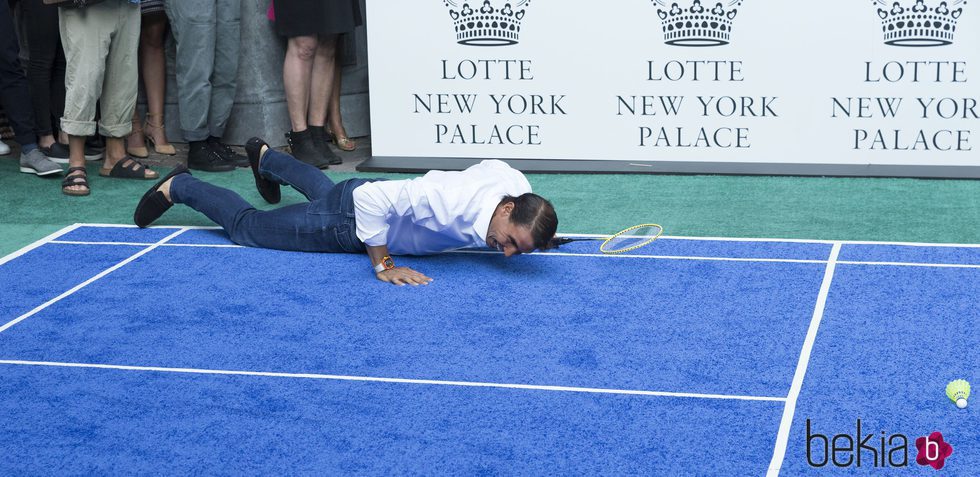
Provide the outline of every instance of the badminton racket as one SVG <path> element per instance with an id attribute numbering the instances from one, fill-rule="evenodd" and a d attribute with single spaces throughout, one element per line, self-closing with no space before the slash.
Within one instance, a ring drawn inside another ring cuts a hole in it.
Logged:
<path id="1" fill-rule="evenodd" d="M 600 251 L 605 254 L 619 254 L 635 250 L 648 245 L 660 237 L 663 232 L 662 226 L 655 224 L 638 224 L 620 231 L 610 236 L 594 237 L 557 237 L 552 239 L 550 248 L 557 248 L 568 243 L 580 241 L 601 241 Z"/>

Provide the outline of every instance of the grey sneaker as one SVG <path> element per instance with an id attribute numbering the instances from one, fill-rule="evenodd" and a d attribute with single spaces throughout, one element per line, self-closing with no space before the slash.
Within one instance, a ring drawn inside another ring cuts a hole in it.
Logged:
<path id="1" fill-rule="evenodd" d="M 63 172 L 62 168 L 43 154 L 40 149 L 35 149 L 27 153 L 22 153 L 20 159 L 20 172 L 35 174 L 39 176 L 44 176 L 54 174 L 59 174 Z"/>
<path id="2" fill-rule="evenodd" d="M 11 153 L 11 148 L 5 143 L 1 141 L 0 142 L 0 156 L 5 155 L 7 155 Z"/>

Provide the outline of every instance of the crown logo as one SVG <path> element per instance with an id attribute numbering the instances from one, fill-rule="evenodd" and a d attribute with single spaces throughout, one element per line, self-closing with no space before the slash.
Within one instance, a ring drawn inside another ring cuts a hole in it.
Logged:
<path id="1" fill-rule="evenodd" d="M 960 5 L 966 4 L 965 0 L 941 1 L 938 6 L 932 7 L 926 5 L 924 0 L 916 0 L 913 6 L 903 6 L 902 2 L 885 0 L 873 0 L 878 7 L 877 12 L 881 20 L 885 44 L 897 46 L 919 47 L 940 46 L 951 44 L 953 40 L 957 21 L 963 10 Z"/>
<path id="2" fill-rule="evenodd" d="M 484 0 L 482 6 L 476 9 L 472 8 L 469 2 L 461 2 L 457 0 L 443 0 L 449 11 L 454 23 L 458 44 L 477 46 L 504 46 L 518 43 L 521 23 L 530 0 L 517 0 L 505 3 L 503 7 L 494 7 L 489 0 Z"/>
<path id="3" fill-rule="evenodd" d="M 729 44 L 733 21 L 737 14 L 737 7 L 741 5 L 744 0 L 729 0 L 716 2 L 715 6 L 711 8 L 702 4 L 701 0 L 694 0 L 691 6 L 681 8 L 677 2 L 668 2 L 664 0 L 652 0 L 657 6 L 658 15 L 662 21 L 665 43 L 670 45 L 696 47 L 718 46 Z"/>

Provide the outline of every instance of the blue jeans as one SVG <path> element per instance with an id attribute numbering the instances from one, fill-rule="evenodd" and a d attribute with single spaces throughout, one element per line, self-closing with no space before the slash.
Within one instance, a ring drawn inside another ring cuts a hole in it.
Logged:
<path id="1" fill-rule="evenodd" d="M 287 154 L 270 149 L 262 158 L 259 170 L 261 176 L 283 185 L 290 185 L 304 195 L 310 202 L 291 205 L 268 211 L 259 211 L 233 191 L 204 182 L 188 174 L 176 175 L 171 184 L 171 198 L 174 203 L 182 203 L 204 214 L 223 228 L 234 242 L 244 246 L 294 251 L 364 253 L 366 247 L 356 236 L 355 218 L 352 194 L 355 188 L 372 180 L 364 179 L 351 179 L 336 184 L 315 167 L 299 161 Z"/>

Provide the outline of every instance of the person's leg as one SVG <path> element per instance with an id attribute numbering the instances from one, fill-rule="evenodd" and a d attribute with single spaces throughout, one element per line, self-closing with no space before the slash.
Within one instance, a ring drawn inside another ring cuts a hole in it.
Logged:
<path id="1" fill-rule="evenodd" d="M 23 147 L 36 148 L 34 119 L 27 79 L 23 73 L 19 58 L 19 47 L 11 12 L 6 2 L 0 1 L 0 102 L 15 133 L 15 140 Z"/>
<path id="2" fill-rule="evenodd" d="M 309 131 L 320 157 L 326 159 L 328 164 L 339 164 L 343 161 L 330 149 L 325 127 L 326 123 L 327 111 L 334 86 L 335 58 L 337 35 L 326 35 L 320 37 L 313 62 L 307 119 Z"/>
<path id="3" fill-rule="evenodd" d="M 69 137 L 69 177 L 77 176 L 84 177 L 86 137 L 96 134 L 96 105 L 103 88 L 106 58 L 109 52 L 109 44 L 116 25 L 117 3 L 110 0 L 81 9 L 59 8 L 59 25 L 60 37 L 72 39 L 63 43 L 66 60 L 66 101 L 64 114 L 61 120 L 61 128 Z M 62 189 L 64 193 L 71 195 L 85 195 L 89 193 L 88 185 L 70 185 L 66 182 Z"/>
<path id="4" fill-rule="evenodd" d="M 176 42 L 176 76 L 178 92 L 179 119 L 184 138 L 188 141 L 202 143 L 207 140 L 210 131 L 208 125 L 212 91 L 211 77 L 214 72 L 216 36 L 216 0 L 180 0 L 164 2 L 166 10 Z"/>
<path id="5" fill-rule="evenodd" d="M 324 198 L 334 186 L 334 182 L 314 166 L 300 161 L 288 154 L 270 148 L 261 158 L 259 162 L 259 172 L 262 176 L 282 185 L 289 185 L 301 193 L 310 201 Z"/>
<path id="6" fill-rule="evenodd" d="M 121 166 L 136 172 L 141 172 L 144 179 L 152 179 L 158 177 L 157 173 L 139 165 L 126 155 L 124 139 L 131 132 L 132 123 L 138 92 L 138 67 L 136 63 L 140 34 L 140 7 L 127 1 L 119 0 L 114 6 L 114 24 L 106 62 L 105 76 L 101 97 L 101 117 L 98 124 L 100 132 L 106 139 L 105 159 L 102 170 L 103 175 L 109 174 L 118 161 L 125 161 Z M 108 4 L 113 6 L 112 0 Z"/>
<path id="7" fill-rule="evenodd" d="M 240 24 L 240 18 L 241 0 L 216 0 L 216 35 L 214 67 L 211 79 L 212 85 L 208 125 L 210 135 L 215 138 L 223 139 L 225 129 L 234 104 L 241 43 Z"/>
<path id="8" fill-rule="evenodd" d="M 61 116 L 61 111 L 53 112 L 52 83 L 55 76 L 56 61 L 59 56 L 60 44 L 60 36 L 58 30 L 58 11 L 56 6 L 43 4 L 42 0 L 23 0 L 21 4 L 24 14 L 23 20 L 26 24 L 26 33 L 29 51 L 28 79 L 30 84 L 31 101 L 34 110 L 35 126 L 39 146 L 43 148 L 50 147 L 56 140 L 53 127 L 53 119 Z M 60 69 L 63 92 L 63 64 Z"/>
<path id="9" fill-rule="evenodd" d="M 224 229 L 235 243 L 245 246 L 297 251 L 340 252 L 354 252 L 345 236 L 346 243 L 342 246 L 338 238 L 338 227 L 343 225 L 346 232 L 350 225 L 344 225 L 347 218 L 341 214 L 322 213 L 327 209 L 314 208 L 312 204 L 296 204 L 268 211 L 259 211 L 233 191 L 203 182 L 188 174 L 179 174 L 159 188 L 172 203 L 182 203 L 205 215 Z"/>
<path id="10" fill-rule="evenodd" d="M 166 15 L 162 12 L 148 13 L 142 17 L 140 48 L 140 64 L 147 104 L 147 117 L 144 129 L 145 133 L 151 140 L 157 153 L 172 155 L 176 153 L 173 146 L 169 144 L 164 126 L 164 109 L 166 78 L 166 70 L 164 46 L 167 23 Z"/>
<path id="11" fill-rule="evenodd" d="M 342 121 L 341 106 L 340 102 L 341 92 L 341 69 L 339 64 L 339 59 L 335 54 L 334 80 L 329 104 L 327 121 L 329 130 L 338 148 L 345 151 L 353 151 L 356 147 L 356 143 L 348 137 Z"/>
<path id="12" fill-rule="evenodd" d="M 308 116 L 312 76 L 312 71 L 318 45 L 317 36 L 299 36 L 289 38 L 283 69 L 283 77 L 288 111 L 293 132 L 304 132 L 308 126 Z"/>
<path id="13" fill-rule="evenodd" d="M 326 124 L 327 112 L 334 85 L 336 65 L 336 45 L 337 35 L 323 35 L 319 40 L 314 57 L 312 69 L 309 104 L 309 110 L 307 114 L 308 126 L 312 128 L 323 128 Z"/>
<path id="14" fill-rule="evenodd" d="M 50 95 L 51 101 L 51 108 L 52 114 L 55 119 L 55 129 L 57 132 L 57 141 L 62 144 L 67 144 L 68 140 L 68 135 L 60 128 L 60 119 L 64 113 L 66 97 L 66 59 L 63 47 L 63 42 L 60 41 L 60 33 L 57 31 L 53 34 L 58 37 L 58 46 L 52 76 Z"/>

